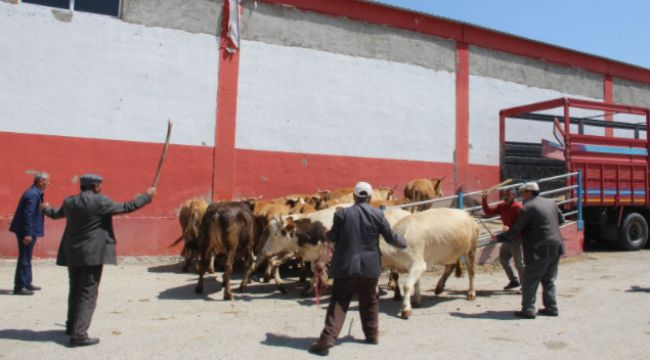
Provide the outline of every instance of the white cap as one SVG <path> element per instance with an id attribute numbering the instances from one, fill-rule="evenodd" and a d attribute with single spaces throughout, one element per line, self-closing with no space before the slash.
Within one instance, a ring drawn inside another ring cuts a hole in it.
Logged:
<path id="1" fill-rule="evenodd" d="M 519 191 L 539 191 L 539 185 L 535 182 L 526 182 L 528 183 L 524 183 L 519 189 Z"/>
<path id="2" fill-rule="evenodd" d="M 360 198 L 365 198 L 372 195 L 373 192 L 372 187 L 369 183 L 365 182 L 359 182 L 355 185 L 354 190 L 354 195 Z"/>

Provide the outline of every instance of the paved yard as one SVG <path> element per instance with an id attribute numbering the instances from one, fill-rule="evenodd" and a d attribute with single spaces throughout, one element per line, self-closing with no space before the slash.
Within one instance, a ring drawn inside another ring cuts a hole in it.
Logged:
<path id="1" fill-rule="evenodd" d="M 217 282 L 210 275 L 206 284 L 206 296 L 196 296 L 193 291 L 196 275 L 179 273 L 176 265 L 166 265 L 174 259 L 157 258 L 123 259 L 121 266 L 105 268 L 98 307 L 89 333 L 102 339 L 96 347 L 72 349 L 65 347 L 68 339 L 64 334 L 67 290 L 67 271 L 48 260 L 37 260 L 34 265 L 35 282 L 45 289 L 32 297 L 10 296 L 15 262 L 11 259 L 0 259 L 0 359 L 207 359 L 237 358 L 242 359 L 292 359 L 315 358 L 304 350 L 320 333 L 325 311 L 314 304 L 314 299 L 300 299 L 298 285 L 290 281 L 289 294 L 280 294 L 272 285 L 255 283 L 246 294 L 236 293 L 236 301 L 224 302 Z M 437 297 L 431 292 L 438 275 L 426 274 L 422 307 L 415 309 L 411 319 L 403 320 L 396 317 L 399 305 L 384 295 L 380 304 L 380 343 L 377 347 L 361 343 L 363 337 L 355 302 L 352 307 L 338 346 L 332 349 L 329 357 L 344 359 L 551 359 L 555 358 L 650 359 L 650 250 L 638 252 L 593 252 L 561 264 L 558 285 L 561 317 L 519 321 L 511 313 L 519 308 L 520 295 L 500 290 L 506 282 L 503 272 L 485 270 L 477 276 L 478 299 L 472 303 L 465 300 L 466 278 L 448 280 L 448 291 Z"/>

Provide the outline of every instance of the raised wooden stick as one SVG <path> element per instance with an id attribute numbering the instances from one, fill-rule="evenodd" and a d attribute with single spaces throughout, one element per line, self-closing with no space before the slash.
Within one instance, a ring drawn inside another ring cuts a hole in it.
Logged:
<path id="1" fill-rule="evenodd" d="M 496 189 L 500 187 L 508 184 L 512 182 L 514 180 L 510 179 L 508 179 L 504 181 L 491 187 L 484 191 L 489 194 L 490 193 Z"/>
<path id="2" fill-rule="evenodd" d="M 168 125 L 165 143 L 162 152 L 158 165 L 156 173 L 154 177 L 152 187 L 157 187 L 157 186 L 161 172 L 162 166 L 164 162 L 170 140 L 172 128 L 172 122 L 170 118 L 168 121 Z"/>

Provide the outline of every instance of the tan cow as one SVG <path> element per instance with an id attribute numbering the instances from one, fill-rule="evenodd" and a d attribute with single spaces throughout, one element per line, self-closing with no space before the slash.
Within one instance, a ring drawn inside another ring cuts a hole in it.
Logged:
<path id="1" fill-rule="evenodd" d="M 404 189 L 404 196 L 411 202 L 416 202 L 428 200 L 443 196 L 443 194 L 440 188 L 443 178 L 439 179 L 435 178 L 433 179 L 418 179 L 409 181 Z M 412 212 L 425 210 L 431 208 L 432 204 L 426 204 L 413 207 L 410 208 Z"/>
<path id="2" fill-rule="evenodd" d="M 479 230 L 475 220 L 464 210 L 439 208 L 441 209 L 432 209 L 406 216 L 395 224 L 393 230 L 404 237 L 407 242 L 407 249 L 401 249 L 387 244 L 383 241 L 379 242 L 382 255 L 382 267 L 392 269 L 407 275 L 403 285 L 403 297 L 401 309 L 401 316 L 406 319 L 412 314 L 411 295 L 414 295 L 414 303 L 419 304 L 421 300 L 420 277 L 425 270 L 434 265 L 446 265 L 445 270 L 436 287 L 435 293 L 440 294 L 443 290 L 449 276 L 455 269 L 457 277 L 463 273 L 459 258 L 465 257 L 469 280 L 468 300 L 474 300 L 476 296 L 474 285 L 474 266 Z"/>
<path id="3" fill-rule="evenodd" d="M 201 223 L 206 210 L 209 204 L 203 199 L 199 198 L 195 198 L 186 201 L 181 207 L 179 213 L 179 221 L 182 232 L 181 238 L 172 244 L 172 247 L 182 240 L 184 241 L 184 245 L 180 255 L 186 259 L 182 269 L 183 272 L 188 271 L 189 267 L 198 255 L 197 250 L 198 250 L 197 243 L 200 232 Z M 210 264 L 208 272 L 214 272 L 213 264 Z"/>

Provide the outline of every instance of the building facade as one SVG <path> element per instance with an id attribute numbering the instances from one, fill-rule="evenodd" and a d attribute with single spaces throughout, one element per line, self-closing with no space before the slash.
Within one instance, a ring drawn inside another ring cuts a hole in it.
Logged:
<path id="1" fill-rule="evenodd" d="M 20 194 L 32 182 L 25 170 L 46 170 L 53 178 L 45 199 L 54 206 L 79 189 L 71 178 L 89 171 L 105 176 L 105 192 L 115 200 L 126 200 L 149 187 L 159 158 L 168 118 L 175 122 L 172 139 L 155 202 L 139 212 L 116 219 L 120 255 L 155 255 L 176 253 L 167 246 L 181 234 L 175 214 L 183 201 L 194 196 L 216 200 L 261 195 L 265 198 L 349 186 L 362 179 L 377 185 L 401 187 L 412 178 L 445 177 L 443 188 L 448 193 L 462 185 L 466 191 L 485 188 L 499 181 L 499 109 L 566 96 L 650 107 L 650 70 L 469 25 L 371 2 L 356 0 L 241 0 L 239 19 L 239 50 L 231 54 L 224 48 L 226 31 L 222 31 L 223 0 L 119 0 L 118 16 L 106 15 L 12 1 L 0 1 L 0 50 L 4 62 L 0 70 L 0 161 L 3 170 L 0 185 L 0 255 L 15 254 L 15 238 L 7 230 Z M 47 221 L 45 240 L 37 250 L 37 256 L 54 256 L 64 222 Z M 516 131 L 524 138 L 534 131 L 524 126 Z"/>

